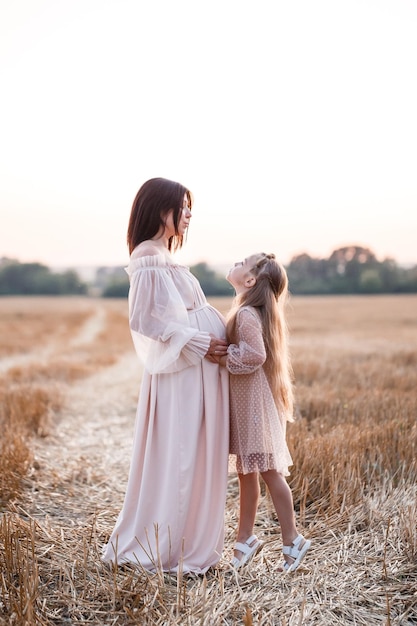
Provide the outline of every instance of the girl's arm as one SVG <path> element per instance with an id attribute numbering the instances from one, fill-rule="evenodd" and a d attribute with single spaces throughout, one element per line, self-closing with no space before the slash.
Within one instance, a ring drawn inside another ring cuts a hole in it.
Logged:
<path id="1" fill-rule="evenodd" d="M 238 340 L 238 344 L 229 344 L 226 366 L 230 374 L 249 374 L 255 371 L 264 364 L 266 357 L 266 353 L 263 339 L 262 326 L 260 319 L 255 310 L 244 306 L 237 314 L 236 327 Z"/>

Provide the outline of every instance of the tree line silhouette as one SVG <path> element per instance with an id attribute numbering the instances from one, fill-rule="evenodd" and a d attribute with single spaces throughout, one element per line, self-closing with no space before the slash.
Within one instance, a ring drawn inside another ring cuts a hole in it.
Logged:
<path id="1" fill-rule="evenodd" d="M 405 268 L 398 265 L 393 259 L 387 258 L 382 261 L 378 261 L 375 255 L 370 249 L 357 246 L 346 246 L 333 251 L 328 259 L 313 258 L 307 254 L 303 254 L 293 257 L 287 268 L 290 290 L 294 294 L 342 294 L 417 293 L 417 265 L 411 268 Z"/>
<path id="2" fill-rule="evenodd" d="M 289 281 L 290 292 L 295 295 L 365 294 L 417 293 L 417 265 L 407 268 L 399 266 L 395 260 L 387 258 L 380 262 L 369 248 L 351 245 L 334 250 L 328 258 L 314 258 L 305 253 L 294 256 L 286 267 Z M 89 282 L 82 281 L 76 270 L 72 269 L 59 273 L 53 272 L 46 266 L 39 263 L 22 263 L 4 257 L 0 262 L 0 295 L 80 295 L 87 294 L 108 297 L 127 297 L 129 285 L 127 275 L 122 267 L 103 267 L 97 268 L 94 279 Z M 190 267 L 191 272 L 198 278 L 206 296 L 232 296 L 234 292 L 227 280 L 204 261 Z"/>
<path id="3" fill-rule="evenodd" d="M 75 270 L 68 270 L 61 273 L 52 272 L 47 266 L 39 263 L 21 263 L 17 261 L 4 258 L 0 260 L 0 295 L 61 295 L 86 294 L 88 290 L 87 286 L 80 278 Z"/>

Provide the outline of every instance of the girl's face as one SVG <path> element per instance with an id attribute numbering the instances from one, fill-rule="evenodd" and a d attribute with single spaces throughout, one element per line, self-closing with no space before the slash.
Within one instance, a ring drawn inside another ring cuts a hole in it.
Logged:
<path id="1" fill-rule="evenodd" d="M 245 291 L 255 284 L 256 279 L 251 272 L 251 270 L 256 263 L 257 258 L 256 254 L 246 258 L 242 261 L 235 263 L 233 267 L 229 271 L 226 276 L 226 278 L 230 284 L 234 287 L 237 294 Z"/>
<path id="2" fill-rule="evenodd" d="M 187 194 L 184 194 L 183 205 L 178 225 L 178 233 L 181 237 L 184 235 L 187 228 L 188 228 L 191 217 L 191 211 L 189 205 Z M 176 234 L 175 230 L 174 217 L 174 211 L 173 209 L 167 214 L 167 218 L 165 224 L 165 235 L 169 238 Z"/>

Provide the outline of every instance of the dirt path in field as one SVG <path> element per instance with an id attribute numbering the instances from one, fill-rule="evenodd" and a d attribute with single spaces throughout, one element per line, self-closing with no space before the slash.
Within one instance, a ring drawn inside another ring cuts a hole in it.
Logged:
<path id="1" fill-rule="evenodd" d="M 75 381 L 65 391 L 64 405 L 44 438 L 35 438 L 32 448 L 35 456 L 34 467 L 28 481 L 27 500 L 23 505 L 27 512 L 41 523 L 45 520 L 58 522 L 60 527 L 77 524 L 81 525 L 96 512 L 108 510 L 109 527 L 121 505 L 125 488 L 130 459 L 134 424 L 141 373 L 140 363 L 132 348 L 114 364 L 85 379 Z M 93 341 L 105 324 L 105 311 L 98 307 L 71 342 L 74 347 Z"/>

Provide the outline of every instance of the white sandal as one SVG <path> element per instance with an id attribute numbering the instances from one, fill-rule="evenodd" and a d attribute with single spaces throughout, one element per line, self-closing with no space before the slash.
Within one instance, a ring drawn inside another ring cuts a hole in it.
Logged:
<path id="1" fill-rule="evenodd" d="M 239 559 L 238 557 L 234 556 L 231 561 L 230 564 L 233 568 L 238 569 L 244 565 L 263 548 L 263 543 L 258 539 L 256 535 L 253 535 L 247 539 L 245 543 L 236 542 L 235 546 L 235 550 L 242 552 L 242 557 Z"/>
<path id="2" fill-rule="evenodd" d="M 288 556 L 295 560 L 291 563 L 289 563 L 284 559 L 282 566 L 283 571 L 286 573 L 294 572 L 298 567 L 305 556 L 307 552 L 311 546 L 311 540 L 306 540 L 300 533 L 293 541 L 291 546 L 283 546 L 282 550 L 283 554 Z"/>

